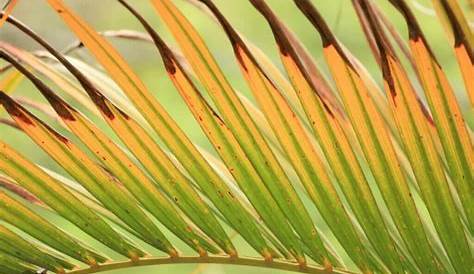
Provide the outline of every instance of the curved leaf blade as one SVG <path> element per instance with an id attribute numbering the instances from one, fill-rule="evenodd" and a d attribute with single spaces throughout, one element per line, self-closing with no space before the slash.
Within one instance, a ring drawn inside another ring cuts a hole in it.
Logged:
<path id="1" fill-rule="evenodd" d="M 55 271 L 59 273 L 64 273 L 66 269 L 71 270 L 76 266 L 54 255 L 47 251 L 40 249 L 6 227 L 0 224 L 0 250 L 5 253 L 24 261 L 51 271 Z"/>
<path id="2" fill-rule="evenodd" d="M 118 186 L 116 179 L 107 174 L 92 160 L 80 149 L 69 140 L 52 129 L 39 120 L 25 109 L 19 105 L 4 93 L 0 93 L 0 101 L 12 117 L 23 130 L 26 133 L 73 177 L 79 182 L 101 202 L 104 206 L 115 214 L 136 231 L 138 232 L 142 240 L 172 256 L 177 256 L 177 252 L 163 234 L 139 207 L 133 198 Z M 138 250 L 132 250 L 128 255 L 133 259 L 137 259 L 145 254 Z"/>
<path id="3" fill-rule="evenodd" d="M 0 191 L 0 219 L 20 229 L 38 240 L 71 257 L 89 265 L 95 265 L 106 261 L 105 258 L 85 248 L 74 239 L 20 203 L 12 198 L 2 191 Z"/>
<path id="4" fill-rule="evenodd" d="M 317 235 L 316 230 L 306 209 L 299 198 L 287 176 L 259 130 L 228 82 L 196 30 L 174 5 L 170 0 L 151 0 L 154 6 L 180 45 L 185 55 L 202 83 L 206 88 L 221 114 L 223 119 L 233 134 L 238 136 L 237 140 L 256 169 L 279 206 L 285 214 L 287 219 L 292 225 L 310 251 L 309 256 L 325 266 L 330 267 L 330 263 Z"/>

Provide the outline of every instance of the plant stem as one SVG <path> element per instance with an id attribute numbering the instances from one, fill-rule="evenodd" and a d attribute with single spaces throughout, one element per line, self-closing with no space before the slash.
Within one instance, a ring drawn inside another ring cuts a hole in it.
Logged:
<path id="1" fill-rule="evenodd" d="M 320 266 L 310 265 L 303 267 L 293 262 L 278 260 L 276 260 L 269 262 L 259 258 L 242 257 L 236 258 L 232 258 L 225 256 L 210 256 L 206 257 L 186 256 L 174 258 L 166 257 L 154 257 L 141 259 L 136 262 L 128 261 L 116 262 L 112 262 L 89 268 L 71 271 L 67 274 L 88 274 L 119 269 L 147 266 L 151 266 L 171 264 L 220 264 L 248 266 L 284 270 L 293 272 L 317 274 L 354 274 L 354 272 L 339 269 L 327 270 Z"/>

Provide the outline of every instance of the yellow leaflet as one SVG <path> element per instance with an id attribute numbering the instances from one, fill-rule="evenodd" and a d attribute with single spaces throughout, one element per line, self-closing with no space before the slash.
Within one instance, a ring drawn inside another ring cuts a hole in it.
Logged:
<path id="1" fill-rule="evenodd" d="M 416 256 L 415 261 L 421 269 L 431 269 L 431 271 L 440 271 L 433 256 L 419 216 L 413 200 L 404 174 L 400 166 L 387 126 L 384 122 L 363 81 L 352 67 L 341 57 L 339 52 L 333 46 L 328 46 L 324 50 L 345 105 L 350 119 L 367 160 L 392 217 L 411 255 Z"/>
<path id="2" fill-rule="evenodd" d="M 318 263 L 323 263 L 325 259 L 315 240 L 315 228 L 309 215 L 282 168 L 263 136 L 240 101 L 205 44 L 197 32 L 187 19 L 180 12 L 170 0 L 151 0 L 164 21 L 168 26 L 183 50 L 183 52 L 194 69 L 198 77 L 206 88 L 215 103 L 227 125 L 234 135 L 239 137 L 238 141 L 260 175 L 287 218 L 311 252 L 309 253 Z"/>
<path id="3" fill-rule="evenodd" d="M 158 189 L 154 182 L 133 163 L 131 159 L 102 132 L 83 116 L 62 102 L 66 112 L 69 112 L 73 119 L 62 117 L 65 123 L 89 148 L 97 157 L 125 186 L 136 199 L 151 213 L 161 222 L 185 242 L 205 257 L 207 248 L 215 253 L 216 251 L 210 247 L 206 241 L 198 236 L 184 221 L 179 214 L 171 204 Z M 225 246 L 215 234 L 214 229 L 219 228 L 217 223 L 213 230 L 205 229 L 219 245 Z"/>
<path id="4" fill-rule="evenodd" d="M 470 231 L 474 231 L 474 186 L 472 183 L 474 180 L 474 153 L 469 134 L 460 109 L 452 89 L 444 73 L 441 68 L 431 55 L 423 41 L 419 40 L 410 40 L 410 45 L 414 53 L 414 55 L 426 94 L 432 110 L 434 120 L 444 151 L 450 175 L 459 195 L 466 214 Z"/>
<path id="5" fill-rule="evenodd" d="M 361 269 L 367 272 L 370 268 L 366 263 L 368 254 L 359 239 L 342 205 L 322 163 L 300 121 L 280 93 L 242 47 L 237 46 L 236 55 L 240 57 L 239 62 L 242 71 L 252 89 L 255 96 L 267 118 L 282 147 L 296 171 L 299 177 L 310 197 L 317 206 L 321 213 L 335 233 L 341 244 L 345 247 Z M 353 247 L 355 250 L 350 251 Z"/>
<path id="6" fill-rule="evenodd" d="M 114 49 L 112 45 L 108 42 L 81 19 L 72 12 L 61 0 L 48 0 L 48 2 L 57 12 L 107 71 L 110 76 L 119 86 L 138 109 L 153 129 L 161 138 L 179 160 L 188 173 L 193 177 L 203 190 L 212 200 L 214 204 L 219 205 L 219 209 L 226 212 L 226 218 L 233 220 L 234 225 L 246 218 L 244 213 L 237 200 L 233 199 L 228 195 L 222 196 L 222 193 L 229 193 L 228 189 L 222 181 L 190 141 L 186 135 L 147 89 L 143 83 L 139 78 L 131 69 L 119 53 Z M 244 225 L 240 228 L 246 229 Z"/>
<path id="7" fill-rule="evenodd" d="M 448 186 L 441 160 L 429 130 L 429 126 L 417 102 L 413 88 L 401 66 L 391 55 L 385 56 L 390 70 L 390 75 L 386 75 L 385 84 L 387 92 L 390 97 L 389 101 L 406 151 L 419 185 L 423 198 L 443 244 L 455 269 L 464 269 L 472 264 L 470 253 L 463 227 Z"/>
<path id="8" fill-rule="evenodd" d="M 4 94 L 1 99 L 1 102 L 20 127 L 42 148 L 62 166 L 106 207 L 139 233 L 142 239 L 148 243 L 166 252 L 172 256 L 177 256 L 177 252 L 171 244 L 162 233 L 145 214 L 134 200 L 117 183 L 116 179 L 110 176 L 80 149 L 66 138 L 59 134 L 43 123 L 30 113 Z M 130 258 L 135 259 L 145 254 L 138 250 L 130 249 L 129 254 Z"/>
<path id="9" fill-rule="evenodd" d="M 457 60 L 461 70 L 470 102 L 471 104 L 471 108 L 474 107 L 474 35 L 463 12 L 460 5 L 457 0 L 432 0 L 436 11 L 442 20 L 442 24 L 452 43 L 456 54 Z"/>
<path id="10" fill-rule="evenodd" d="M 232 133 L 218 116 L 212 111 L 198 92 L 177 64 L 173 62 L 171 65 L 177 69 L 173 73 L 169 72 L 170 77 L 205 133 L 208 137 L 226 164 L 228 169 L 250 201 L 273 233 L 279 236 L 280 240 L 297 259 L 301 263 L 305 262 L 304 256 L 296 238 L 281 212 L 278 210 L 278 206 L 275 202 L 266 188 L 263 182 L 240 146 Z M 270 250 L 266 248 L 260 251 L 265 258 L 271 260 Z"/>
<path id="11" fill-rule="evenodd" d="M 22 81 L 24 78 L 22 74 L 18 71 L 14 69 L 14 70 L 9 72 L 0 82 L 0 90 L 1 90 L 8 94 L 13 93 L 14 91 Z"/>
<path id="12" fill-rule="evenodd" d="M 78 241 L 59 229 L 37 214 L 2 191 L 0 191 L 0 220 L 15 226 L 36 239 L 77 260 L 92 266 L 100 263 L 105 262 L 105 258 L 83 247 Z"/>
<path id="13" fill-rule="evenodd" d="M 462 74 L 463 78 L 471 105 L 471 108 L 474 108 L 474 60 L 468 55 L 467 48 L 462 44 L 455 47 L 455 52 Z"/>

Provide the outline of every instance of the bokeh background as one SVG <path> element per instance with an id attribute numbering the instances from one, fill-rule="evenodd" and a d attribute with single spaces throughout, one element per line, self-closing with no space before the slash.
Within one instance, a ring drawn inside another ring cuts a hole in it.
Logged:
<path id="1" fill-rule="evenodd" d="M 150 44 L 137 41 L 128 41 L 111 39 L 153 93 L 188 134 L 194 142 L 212 151 L 207 141 L 164 72 L 163 67 L 155 48 Z M 368 69 L 380 84 L 381 75 L 362 32 L 351 4 L 350 0 L 312 0 L 326 19 L 331 28 L 338 37 Z M 464 111 L 469 111 L 462 81 L 452 50 L 440 23 L 434 14 L 429 0 L 408 0 L 413 8 L 431 45 L 453 84 Z M 221 30 L 199 10 L 182 0 L 174 0 L 179 8 L 185 13 L 202 35 L 232 84 L 239 90 L 251 97 L 246 84 L 237 66 L 227 39 Z M 216 4 L 238 30 L 268 54 L 281 69 L 272 34 L 266 23 L 246 0 L 214 0 Z M 64 48 L 73 42 L 75 38 L 55 13 L 50 9 L 45 0 L 22 0 L 18 5 L 13 14 L 34 29 L 58 49 Z M 142 31 L 141 26 L 114 0 L 66 0 L 69 5 L 99 31 L 127 29 Z M 327 69 L 322 59 L 320 38 L 290 0 L 267 0 L 277 13 L 303 41 L 323 71 L 327 73 Z M 232 266 L 208 266 L 187 265 L 183 266 L 161 266 L 109 272 L 115 274 L 134 273 L 138 274 L 155 273 L 214 273 L 277 273 L 275 271 Z M 25 136 L 6 126 L 0 125 L 0 139 L 11 144 L 30 159 L 63 175 L 68 176 Z M 153 25 L 171 45 L 175 43 L 149 2 L 145 0 L 129 0 Z M 37 45 L 10 26 L 6 25 L 0 29 L 0 40 L 28 50 L 38 50 Z M 406 34 L 405 25 L 398 13 L 390 7 L 387 0 L 375 0 L 382 8 L 402 34 Z M 23 81 L 15 92 L 16 96 L 26 96 L 35 100 L 44 101 L 28 81 Z M 44 212 L 46 217 L 81 237 L 86 237 L 61 220 Z M 95 64 L 86 50 L 80 50 L 74 55 Z M 465 8 L 465 13 L 472 21 L 474 13 L 468 6 L 468 1 L 460 1 Z M 473 113 L 465 113 L 472 126 Z M 241 240 L 236 238 L 237 244 L 245 247 Z M 6 117 L 5 111 L 0 110 L 0 117 Z M 107 131 L 102 121 L 96 121 Z M 55 122 L 51 120 L 51 125 L 56 126 Z M 6 0 L 0 0 L 1 6 Z"/>

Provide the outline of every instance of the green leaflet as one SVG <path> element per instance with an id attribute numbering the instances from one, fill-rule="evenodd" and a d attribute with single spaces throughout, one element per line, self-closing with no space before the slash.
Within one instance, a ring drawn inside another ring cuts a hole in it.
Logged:
<path id="1" fill-rule="evenodd" d="M 41 250 L 18 235 L 3 225 L 0 225 L 0 251 L 24 261 L 42 267 L 51 271 L 63 272 L 66 269 L 71 270 L 76 266 L 45 250 Z"/>
<path id="2" fill-rule="evenodd" d="M 99 263 L 105 262 L 105 258 L 85 248 L 70 236 L 66 234 L 29 209 L 17 201 L 12 198 L 2 191 L 0 191 L 0 219 L 18 228 L 42 242 L 78 260 L 90 265 L 95 265 Z"/>
<path id="3" fill-rule="evenodd" d="M 108 209 L 120 218 L 131 227 L 136 230 L 144 241 L 155 247 L 168 253 L 173 256 L 177 255 L 176 251 L 162 233 L 137 205 L 131 196 L 122 189 L 114 178 L 109 175 L 76 146 L 68 140 L 40 121 L 30 113 L 15 102 L 5 94 L 1 93 L 0 101 L 12 117 L 23 130 L 41 147 L 62 166 L 67 170 L 69 174 L 79 182 L 101 202 Z M 140 256 L 144 255 L 140 250 L 130 250 L 129 257 L 136 259 Z"/>
<path id="4" fill-rule="evenodd" d="M 123 255 L 128 256 L 130 252 L 134 252 L 135 248 L 128 243 L 106 224 L 103 220 L 56 181 L 39 168 L 27 160 L 5 143 L 0 142 L 0 170 L 14 179 L 22 186 L 38 197 L 62 216 L 76 225 L 90 235 Z"/>
<path id="5" fill-rule="evenodd" d="M 285 173 L 263 136 L 228 82 L 204 43 L 188 20 L 179 12 L 171 1 L 165 0 L 153 0 L 152 2 L 157 10 L 172 32 L 198 77 L 206 88 L 221 114 L 224 121 L 234 135 L 239 136 L 237 140 L 257 171 L 288 220 L 304 242 L 311 251 L 308 255 L 325 266 L 330 267 L 330 263 L 326 256 L 326 252 L 317 236 L 316 230 L 306 209 L 299 198 Z"/>

